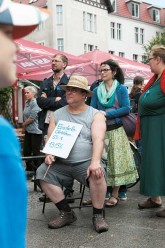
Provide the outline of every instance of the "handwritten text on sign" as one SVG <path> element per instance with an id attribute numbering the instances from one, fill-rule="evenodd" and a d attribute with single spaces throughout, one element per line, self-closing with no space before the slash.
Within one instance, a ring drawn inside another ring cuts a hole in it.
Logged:
<path id="1" fill-rule="evenodd" d="M 51 135 L 43 150 L 43 153 L 51 154 L 57 156 L 57 157 L 66 158 L 68 157 L 71 150 L 81 130 L 83 126 L 79 124 L 65 121 L 60 120 L 57 125 L 55 129 Z"/>

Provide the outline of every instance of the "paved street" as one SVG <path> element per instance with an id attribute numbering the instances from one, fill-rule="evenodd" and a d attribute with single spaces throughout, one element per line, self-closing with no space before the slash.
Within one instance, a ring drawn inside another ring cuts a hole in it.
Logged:
<path id="1" fill-rule="evenodd" d="M 88 207 L 81 209 L 74 209 L 78 219 L 71 225 L 60 229 L 54 230 L 48 229 L 47 226 L 48 221 L 58 215 L 58 211 L 55 206 L 51 203 L 46 204 L 45 214 L 42 214 L 42 203 L 40 203 L 38 199 L 42 194 L 33 191 L 33 183 L 28 181 L 29 193 L 29 206 L 27 240 L 27 248 L 86 248 L 147 248 L 165 248 L 165 219 L 162 219 L 155 216 L 156 210 L 137 210 L 137 204 L 139 201 L 144 199 L 144 197 L 140 196 L 138 192 L 138 185 L 128 191 L 128 201 L 120 201 L 118 206 L 110 209 L 106 209 L 106 218 L 109 224 L 109 231 L 98 235 L 93 229 L 91 220 L 92 214 L 92 208 Z M 75 186 L 75 195 L 78 195 L 79 186 L 77 183 Z M 86 190 L 86 194 L 88 194 L 88 190 Z M 165 206 L 165 200 L 164 202 L 164 208 Z"/>

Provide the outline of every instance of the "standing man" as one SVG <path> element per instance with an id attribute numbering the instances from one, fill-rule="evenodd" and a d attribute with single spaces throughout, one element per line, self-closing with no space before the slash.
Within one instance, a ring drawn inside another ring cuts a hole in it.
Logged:
<path id="1" fill-rule="evenodd" d="M 27 208 L 27 190 L 25 172 L 22 164 L 20 152 L 20 146 L 14 130 L 10 123 L 1 116 L 0 117 L 0 136 L 2 145 L 0 151 L 0 199 L 1 197 L 0 206 L 0 210 L 2 214 L 0 224 L 0 248 L 25 248 L 26 238 Z M 13 41 L 13 38 L 20 38 L 28 34 L 38 26 L 45 18 L 37 8 L 30 6 L 14 3 L 8 0 L 0 0 L 0 50 L 1 48 L 0 57 L 0 88 L 12 85 L 16 80 L 16 54 L 18 49 Z"/>
<path id="2" fill-rule="evenodd" d="M 53 56 L 52 61 L 52 69 L 54 73 L 50 78 L 44 80 L 41 85 L 40 89 L 38 93 L 37 101 L 38 105 L 42 110 L 39 114 L 39 127 L 43 132 L 43 137 L 47 134 L 51 113 L 67 104 L 66 101 L 65 92 L 61 87 L 61 85 L 66 85 L 68 82 L 68 78 L 64 71 L 68 64 L 68 59 L 65 55 L 61 54 L 57 54 Z"/>

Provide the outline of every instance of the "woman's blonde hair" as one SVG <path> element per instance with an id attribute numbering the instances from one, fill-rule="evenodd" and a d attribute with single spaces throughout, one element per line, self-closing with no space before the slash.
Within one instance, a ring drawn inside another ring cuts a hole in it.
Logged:
<path id="1" fill-rule="evenodd" d="M 165 46 L 161 45 L 155 45 L 151 48 L 151 52 L 152 52 L 154 57 L 160 57 L 162 60 L 164 64 L 165 62 Z"/>
<path id="2" fill-rule="evenodd" d="M 37 88 L 36 88 L 33 86 L 28 86 L 24 88 L 24 90 L 28 90 L 36 96 L 38 91 Z"/>

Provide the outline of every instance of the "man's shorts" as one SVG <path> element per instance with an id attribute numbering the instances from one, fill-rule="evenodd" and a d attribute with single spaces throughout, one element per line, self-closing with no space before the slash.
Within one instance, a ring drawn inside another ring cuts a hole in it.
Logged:
<path id="1" fill-rule="evenodd" d="M 56 186 L 68 188 L 73 184 L 73 180 L 75 179 L 81 183 L 82 184 L 88 187 L 89 185 L 88 186 L 87 170 L 91 162 L 91 160 L 83 162 L 71 164 L 66 163 L 62 163 L 60 160 L 56 159 L 55 163 L 50 167 L 47 174 L 43 180 L 43 178 L 46 171 L 48 167 L 49 166 L 44 163 L 42 164 L 41 165 L 37 170 L 36 180 L 42 180 L 50 184 L 56 185 Z M 102 168 L 105 176 L 105 166 L 104 162 L 101 162 Z"/>

